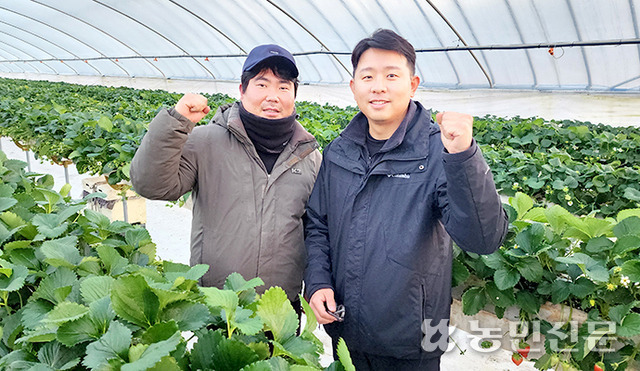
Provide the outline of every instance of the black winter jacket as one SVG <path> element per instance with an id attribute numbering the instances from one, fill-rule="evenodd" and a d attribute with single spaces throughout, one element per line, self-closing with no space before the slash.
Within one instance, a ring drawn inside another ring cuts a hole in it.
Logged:
<path id="1" fill-rule="evenodd" d="M 500 246 L 507 232 L 508 220 L 495 187 L 491 173 L 475 141 L 467 151 L 451 155 L 444 150 L 438 126 L 431 119 L 431 113 L 416 102 L 417 110 L 411 122 L 404 121 L 373 160 L 369 161 L 365 142 L 368 126 L 366 117 L 359 112 L 344 131 L 324 150 L 322 164 L 307 207 L 308 218 L 306 244 L 308 256 L 305 278 L 307 298 L 320 288 L 333 288 L 337 303 L 346 305 L 345 322 L 324 325 L 334 340 L 343 336 L 349 348 L 376 355 L 413 359 L 440 355 L 442 351 L 425 352 L 420 345 L 424 335 L 420 327 L 425 319 L 449 321 L 451 294 L 452 239 L 464 250 L 482 254 L 492 253 Z"/>

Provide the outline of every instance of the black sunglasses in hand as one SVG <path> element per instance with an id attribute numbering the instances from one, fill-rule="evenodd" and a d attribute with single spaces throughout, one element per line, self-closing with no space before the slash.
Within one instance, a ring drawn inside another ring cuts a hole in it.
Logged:
<path id="1" fill-rule="evenodd" d="M 335 311 L 330 311 L 326 306 L 326 302 L 325 304 L 326 312 L 334 318 L 339 322 L 345 321 L 344 320 L 345 312 L 345 308 L 343 304 L 338 305 Z"/>

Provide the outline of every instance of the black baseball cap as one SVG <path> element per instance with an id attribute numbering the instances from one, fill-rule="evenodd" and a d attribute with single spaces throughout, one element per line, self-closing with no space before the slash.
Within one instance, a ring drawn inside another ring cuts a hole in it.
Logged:
<path id="1" fill-rule="evenodd" d="M 277 59 L 281 62 L 282 66 L 290 70 L 294 78 L 298 77 L 299 73 L 293 56 L 289 51 L 275 44 L 267 44 L 265 45 L 260 45 L 251 50 L 244 63 L 242 71 L 243 73 L 250 70 L 262 61 L 272 58 Z"/>

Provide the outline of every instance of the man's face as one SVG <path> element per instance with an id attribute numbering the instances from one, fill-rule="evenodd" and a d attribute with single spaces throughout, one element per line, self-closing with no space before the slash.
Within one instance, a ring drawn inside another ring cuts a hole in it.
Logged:
<path id="1" fill-rule="evenodd" d="M 240 99 L 245 109 L 252 114 L 269 119 L 278 119 L 287 117 L 293 114 L 295 101 L 294 82 L 276 76 L 270 69 L 265 69 L 249 81 L 245 91 L 242 91 L 242 86 L 240 86 L 240 91 L 241 95 Z"/>
<path id="2" fill-rule="evenodd" d="M 413 75 L 408 65 L 406 57 L 394 51 L 372 48 L 367 50 L 362 54 L 355 71 L 354 77 L 350 82 L 350 86 L 358 106 L 366 117 L 371 125 L 396 126 L 401 123 L 406 113 L 410 99 L 414 94 L 419 84 L 419 78 Z"/>

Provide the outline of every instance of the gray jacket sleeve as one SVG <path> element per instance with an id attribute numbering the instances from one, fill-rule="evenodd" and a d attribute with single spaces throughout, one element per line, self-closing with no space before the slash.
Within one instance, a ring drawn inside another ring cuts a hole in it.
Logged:
<path id="1" fill-rule="evenodd" d="M 136 192 L 146 198 L 164 200 L 176 200 L 181 196 L 192 189 L 197 178 L 197 165 L 196 152 L 189 143 L 188 137 L 195 125 L 190 120 L 171 109 L 167 110 L 162 109 L 150 123 L 149 128 L 133 158 L 130 171 L 131 181 Z"/>

